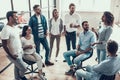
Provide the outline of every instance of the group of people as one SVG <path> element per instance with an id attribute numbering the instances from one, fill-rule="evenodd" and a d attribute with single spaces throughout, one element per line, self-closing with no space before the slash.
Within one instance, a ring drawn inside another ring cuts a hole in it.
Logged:
<path id="1" fill-rule="evenodd" d="M 28 66 L 23 60 L 23 58 L 27 60 L 34 61 L 37 63 L 39 72 L 38 75 L 41 80 L 45 80 L 47 79 L 43 76 L 42 67 L 43 63 L 40 54 L 40 43 L 42 44 L 45 49 L 45 65 L 50 66 L 55 64 L 51 62 L 50 63 L 52 52 L 53 45 L 55 38 L 56 40 L 57 48 L 55 58 L 56 62 L 58 59 L 59 50 L 61 34 L 65 34 L 66 41 L 67 51 L 63 53 L 63 55 L 65 59 L 64 61 L 66 61 L 70 67 L 70 70 L 64 74 L 69 75 L 73 74 L 73 65 L 76 64 L 77 66 L 81 66 L 81 62 L 88 58 L 92 54 L 94 45 L 96 45 L 97 49 L 97 51 L 98 65 L 94 66 L 93 67 L 89 66 L 86 67 L 86 71 L 78 70 L 76 72 L 76 79 L 78 80 L 82 80 L 82 76 L 83 77 L 87 80 L 99 80 L 100 76 L 103 74 L 107 75 L 111 75 L 116 74 L 120 67 L 119 65 L 115 66 L 116 62 L 118 65 L 120 62 L 120 58 L 116 54 L 118 48 L 118 44 L 114 41 L 108 41 L 110 36 L 112 33 L 112 29 L 113 25 L 114 17 L 111 12 L 104 12 L 102 18 L 101 18 L 103 23 L 102 27 L 98 30 L 97 37 L 94 32 L 89 29 L 89 25 L 88 21 L 83 21 L 81 25 L 81 18 L 79 14 L 75 13 L 75 4 L 71 3 L 69 6 L 69 13 L 65 15 L 64 25 L 63 21 L 59 16 L 57 9 L 54 9 L 52 13 L 52 17 L 49 22 L 49 28 L 50 44 L 50 48 L 46 37 L 47 37 L 48 34 L 47 29 L 48 31 L 47 22 L 45 16 L 41 14 L 41 9 L 39 5 L 34 5 L 33 9 L 35 13 L 30 19 L 28 25 L 24 26 L 22 32 L 21 37 L 15 26 L 17 22 L 17 12 L 15 11 L 11 11 L 7 12 L 6 16 L 8 21 L 7 25 L 3 28 L 1 35 L 2 42 L 4 50 L 5 50 L 8 55 L 7 56 L 15 65 L 15 80 L 26 80 L 28 79 L 24 76 Z M 76 31 L 78 27 L 82 27 L 83 29 L 79 36 L 78 44 L 76 47 Z M 107 52 L 109 56 L 108 56 L 107 60 L 106 58 Z M 73 60 L 70 59 L 71 55 L 73 58 Z M 71 43 L 72 45 L 73 51 L 71 48 Z"/>

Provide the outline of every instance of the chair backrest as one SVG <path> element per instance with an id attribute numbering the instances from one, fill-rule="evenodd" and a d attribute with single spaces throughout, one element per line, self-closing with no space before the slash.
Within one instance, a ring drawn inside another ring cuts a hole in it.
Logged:
<path id="1" fill-rule="evenodd" d="M 106 75 L 101 75 L 100 79 L 98 80 L 115 80 L 115 75 L 108 76 Z"/>

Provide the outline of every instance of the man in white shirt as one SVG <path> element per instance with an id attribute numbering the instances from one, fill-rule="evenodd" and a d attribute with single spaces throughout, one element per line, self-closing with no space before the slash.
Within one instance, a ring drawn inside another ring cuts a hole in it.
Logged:
<path id="1" fill-rule="evenodd" d="M 22 61 L 22 56 L 23 52 L 21 43 L 20 38 L 19 32 L 18 31 L 16 27 L 15 26 L 17 18 L 16 14 L 18 13 L 14 11 L 10 11 L 8 12 L 7 12 L 6 16 L 8 21 L 7 25 L 2 29 L 1 36 L 3 47 L 7 54 L 8 54 L 7 56 L 9 60 L 15 64 L 15 70 L 14 68 L 15 72 L 14 70 L 15 74 L 15 80 L 27 80 L 25 76 L 24 76 L 26 69 L 27 71 L 26 63 L 24 63 L 23 59 Z"/>
<path id="2" fill-rule="evenodd" d="M 75 12 L 75 4 L 71 3 L 69 6 L 70 13 L 69 11 L 69 13 L 65 15 L 65 22 L 64 20 L 65 24 L 64 26 L 65 34 L 67 49 L 67 51 L 72 50 L 70 49 L 71 47 L 70 43 L 71 45 L 72 43 L 72 48 L 75 49 L 76 49 L 76 31 L 77 29 L 76 28 L 80 27 L 81 23 L 81 17 L 76 13 Z"/>

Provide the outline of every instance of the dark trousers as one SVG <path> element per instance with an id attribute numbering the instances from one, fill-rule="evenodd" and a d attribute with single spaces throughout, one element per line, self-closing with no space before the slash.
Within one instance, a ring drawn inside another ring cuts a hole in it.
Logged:
<path id="1" fill-rule="evenodd" d="M 75 49 L 76 49 L 76 32 L 75 31 L 73 32 L 66 32 L 66 36 L 65 37 L 66 39 L 67 51 L 70 50 L 71 50 L 71 41 L 72 43 L 72 48 Z"/>
<path id="2" fill-rule="evenodd" d="M 45 62 L 50 61 L 48 60 L 49 58 L 49 51 L 50 51 L 47 39 L 46 40 L 46 36 L 45 38 L 41 38 L 37 40 L 34 41 L 36 46 L 36 52 L 40 54 L 40 42 L 42 44 L 45 49 L 46 53 L 45 54 Z"/>

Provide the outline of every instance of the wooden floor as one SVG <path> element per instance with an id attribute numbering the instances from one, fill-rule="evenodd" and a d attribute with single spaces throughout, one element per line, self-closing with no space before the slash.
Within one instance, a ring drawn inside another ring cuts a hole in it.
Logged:
<path id="1" fill-rule="evenodd" d="M 56 46 L 54 43 L 53 54 L 52 52 L 52 57 L 51 61 L 54 62 L 55 65 L 53 66 L 51 66 L 43 68 L 43 72 L 45 72 L 47 79 L 48 80 L 76 80 L 74 77 L 68 76 L 65 75 L 65 70 L 66 72 L 69 68 L 66 62 L 65 64 L 63 61 L 64 57 L 63 59 L 63 52 L 66 51 L 65 41 L 64 37 L 62 37 L 61 42 L 59 56 L 59 58 L 58 62 L 56 62 L 54 61 L 55 57 Z M 12 63 L 12 65 L 5 70 L 5 71 L 0 74 L 0 80 L 14 80 L 14 72 L 13 68 L 14 70 L 14 66 Z M 10 61 L 6 58 L 6 54 L 2 48 L 0 48 L 0 70 L 4 68 L 6 65 L 10 63 Z M 97 64 L 96 60 L 95 62 L 96 54 L 94 51 L 94 56 L 93 54 L 92 58 L 89 59 L 84 62 L 83 65 L 88 65 L 86 64 L 92 65 Z M 43 57 L 44 58 L 44 50 L 41 50 L 41 54 Z M 33 74 L 34 79 L 32 80 L 39 80 L 34 78 L 38 75 L 37 74 Z M 28 77 L 26 78 L 30 78 L 32 75 L 30 74 L 25 76 Z M 118 75 L 116 80 L 120 80 L 119 76 Z M 43 60 L 44 63 L 44 59 Z M 35 65 L 36 67 L 36 64 Z"/>

